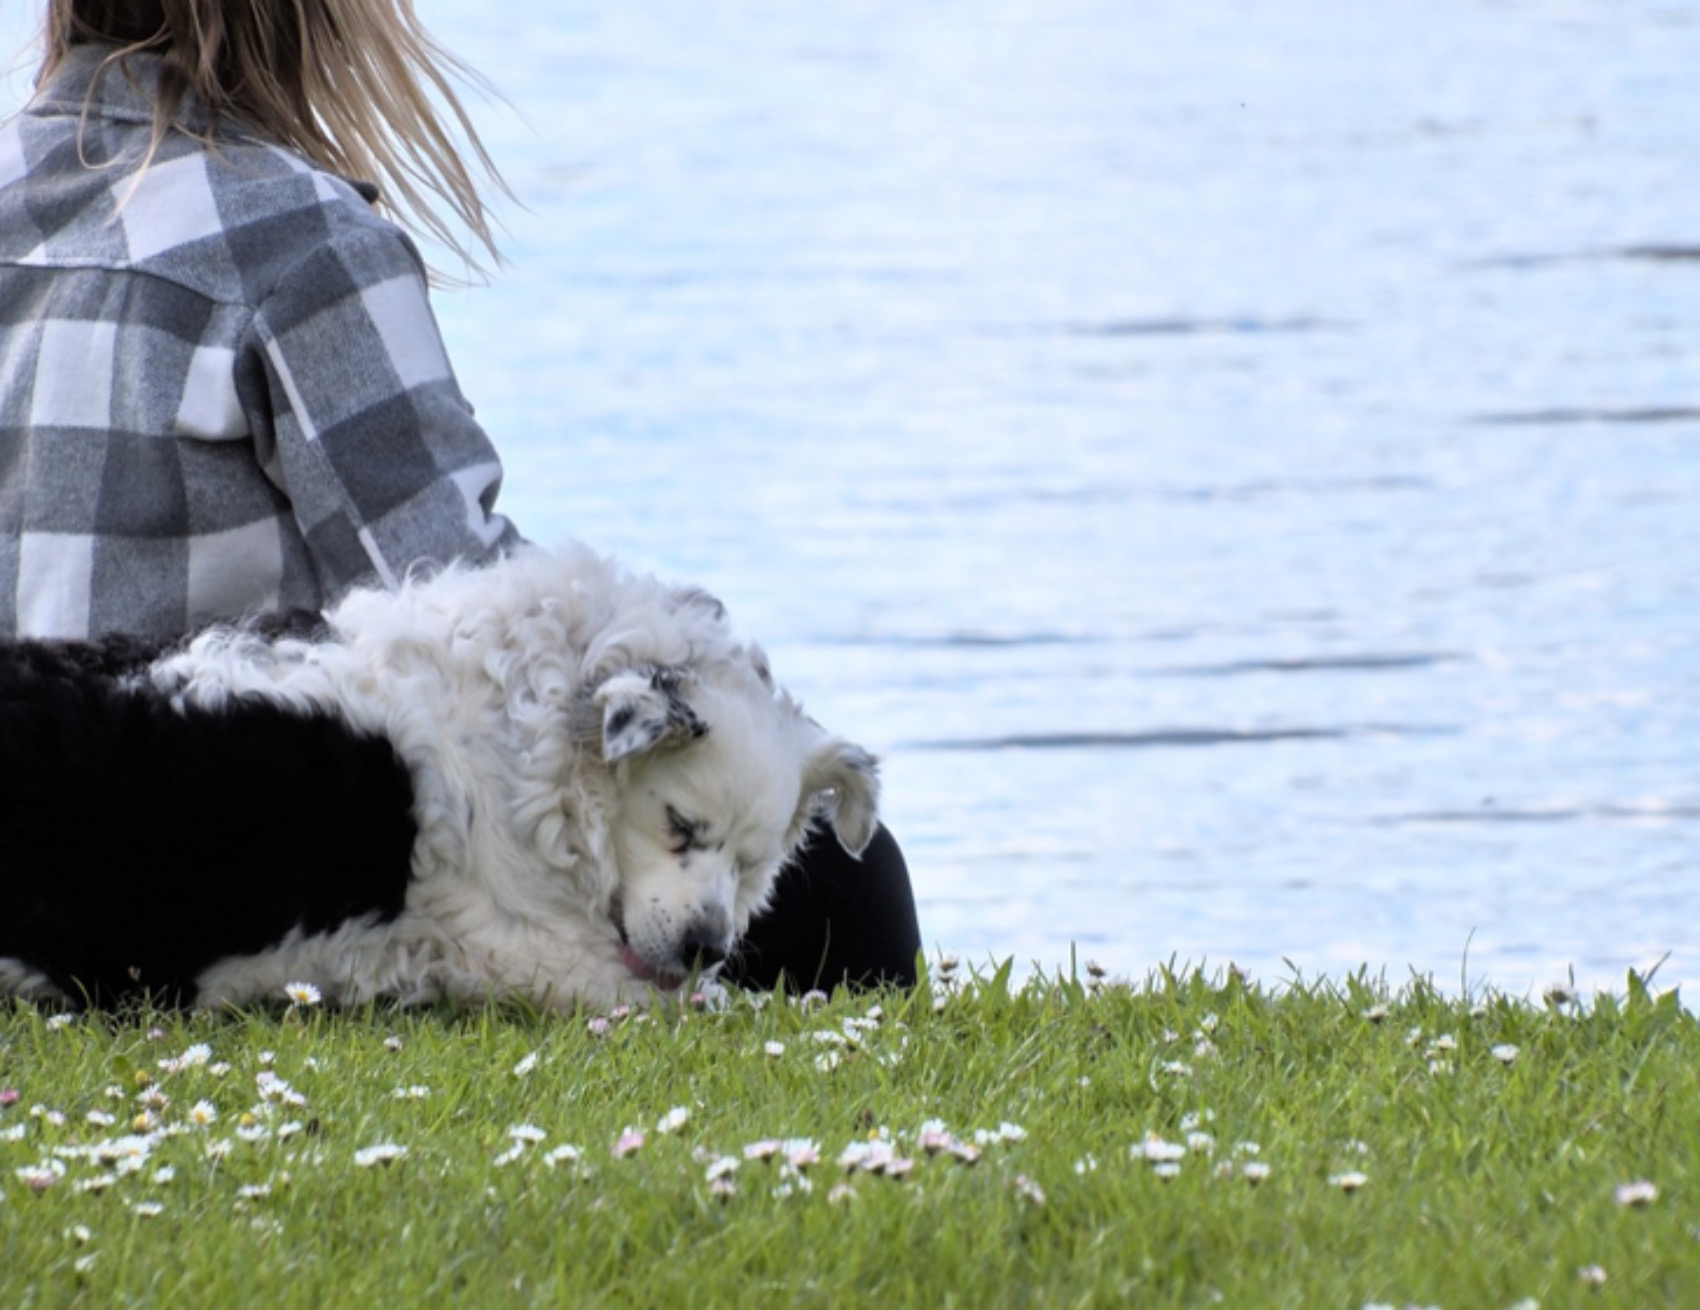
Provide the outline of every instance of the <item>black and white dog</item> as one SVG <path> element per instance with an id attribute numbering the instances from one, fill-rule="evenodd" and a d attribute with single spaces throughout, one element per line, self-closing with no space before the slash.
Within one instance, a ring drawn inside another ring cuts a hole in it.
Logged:
<path id="1" fill-rule="evenodd" d="M 312 983 L 329 999 L 471 1000 L 516 993 L 554 1007 L 644 1000 L 722 962 L 771 893 L 778 872 L 817 813 L 829 819 L 846 849 L 858 854 L 875 831 L 877 782 L 871 756 L 816 726 L 772 680 L 760 649 L 736 641 L 712 596 L 628 573 L 580 546 L 554 552 L 527 547 L 502 563 L 350 595 L 308 636 L 240 626 L 214 629 L 168 651 L 129 641 L 0 644 L 0 991 L 105 1004 L 140 995 L 211 1006 L 281 995 L 287 983 Z"/>

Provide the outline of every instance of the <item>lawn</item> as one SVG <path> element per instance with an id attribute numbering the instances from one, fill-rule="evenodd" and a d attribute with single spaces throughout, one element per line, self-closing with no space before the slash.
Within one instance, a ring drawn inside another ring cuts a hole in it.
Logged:
<path id="1" fill-rule="evenodd" d="M 1174 969 L 1128 984 L 1088 973 L 1010 984 L 1008 968 L 946 971 L 917 992 L 794 998 L 733 995 L 723 1007 L 559 1017 L 513 1009 L 328 1011 L 309 1001 L 242 1013 L 63 1016 L 21 1005 L 0 1014 L 0 1307 L 257 1306 L 948 1306 L 1519 1307 L 1700 1305 L 1700 1036 L 1693 1014 L 1632 976 L 1620 997 L 1445 997 L 1423 980 L 1392 989 L 1365 976 L 1271 986 Z"/>

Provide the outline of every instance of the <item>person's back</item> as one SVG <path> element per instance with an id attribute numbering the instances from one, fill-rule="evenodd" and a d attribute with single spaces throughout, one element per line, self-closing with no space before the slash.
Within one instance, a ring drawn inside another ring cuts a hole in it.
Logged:
<path id="1" fill-rule="evenodd" d="M 389 582 L 418 561 L 489 558 L 517 536 L 492 508 L 501 466 L 457 387 L 428 305 L 424 265 L 409 238 L 370 207 L 371 190 L 336 177 L 187 94 L 174 107 L 170 132 L 156 132 L 163 58 L 99 42 L 70 45 L 27 109 L 0 129 L 0 633 L 42 637 L 182 634 L 212 619 L 322 605 L 360 579 Z"/>

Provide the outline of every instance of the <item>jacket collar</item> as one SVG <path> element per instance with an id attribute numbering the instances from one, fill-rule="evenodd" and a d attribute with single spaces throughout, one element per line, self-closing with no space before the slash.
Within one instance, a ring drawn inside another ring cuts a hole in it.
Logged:
<path id="1" fill-rule="evenodd" d="M 152 124 L 165 67 L 163 56 L 149 52 L 134 52 L 112 61 L 118 46 L 90 43 L 73 45 L 49 78 L 40 85 L 26 110 L 27 114 L 86 114 L 92 119 Z M 218 121 L 202 99 L 192 91 L 188 91 L 173 118 L 174 124 L 199 134 L 207 132 Z"/>

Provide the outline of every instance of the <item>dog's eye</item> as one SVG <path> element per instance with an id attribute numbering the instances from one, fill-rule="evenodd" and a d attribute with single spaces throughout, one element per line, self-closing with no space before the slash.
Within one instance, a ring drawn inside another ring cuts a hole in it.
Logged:
<path id="1" fill-rule="evenodd" d="M 669 831 L 676 844 L 673 848 L 675 853 L 682 854 L 702 847 L 701 834 L 706 825 L 687 819 L 671 806 L 667 806 L 666 815 Z"/>

